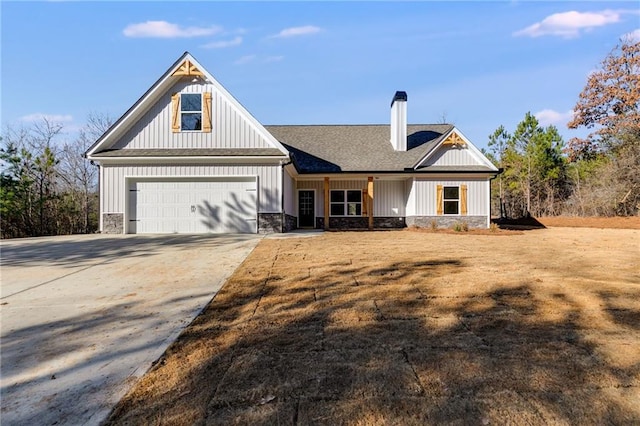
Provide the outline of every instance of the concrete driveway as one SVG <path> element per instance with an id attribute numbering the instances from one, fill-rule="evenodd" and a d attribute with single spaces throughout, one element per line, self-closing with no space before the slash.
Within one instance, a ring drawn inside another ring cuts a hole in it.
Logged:
<path id="1" fill-rule="evenodd" d="M 259 235 L 153 236 L 115 236 L 91 235 L 2 241 L 1 246 L 1 283 L 0 308 L 1 330 L 1 424 L 47 425 L 78 424 L 99 424 L 108 414 L 112 407 L 147 370 L 179 333 L 201 311 L 260 240 Z"/>

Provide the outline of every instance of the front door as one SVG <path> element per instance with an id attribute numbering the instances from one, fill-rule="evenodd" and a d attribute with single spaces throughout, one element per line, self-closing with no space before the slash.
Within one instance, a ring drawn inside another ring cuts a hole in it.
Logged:
<path id="1" fill-rule="evenodd" d="M 299 210 L 298 214 L 299 226 L 301 228 L 315 228 L 315 199 L 313 190 L 300 190 L 298 193 L 298 204 Z"/>

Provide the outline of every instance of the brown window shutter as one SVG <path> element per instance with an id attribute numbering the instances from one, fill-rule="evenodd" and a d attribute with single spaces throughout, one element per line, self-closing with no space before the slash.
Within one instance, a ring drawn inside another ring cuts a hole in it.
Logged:
<path id="1" fill-rule="evenodd" d="M 467 185 L 461 185 L 460 188 L 460 209 L 461 215 L 467 215 Z"/>
<path id="2" fill-rule="evenodd" d="M 176 93 L 171 96 L 172 108 L 172 132 L 175 133 L 180 132 L 181 126 L 179 110 L 180 104 L 180 93 Z"/>
<path id="3" fill-rule="evenodd" d="M 212 130 L 212 113 L 211 115 L 212 107 L 212 92 L 204 92 L 203 95 L 203 117 L 202 131 L 205 133 L 210 133 Z"/>
<path id="4" fill-rule="evenodd" d="M 442 215 L 443 213 L 443 186 L 441 185 L 437 185 L 437 215 Z"/>

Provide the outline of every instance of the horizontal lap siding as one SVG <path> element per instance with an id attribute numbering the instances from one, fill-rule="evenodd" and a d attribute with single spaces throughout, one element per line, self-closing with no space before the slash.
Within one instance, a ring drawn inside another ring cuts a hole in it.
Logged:
<path id="1" fill-rule="evenodd" d="M 248 176 L 258 176 L 259 198 L 259 204 L 258 208 L 260 213 L 281 213 L 280 205 L 281 201 L 281 185 L 279 177 L 279 166 L 223 166 L 201 165 L 163 165 L 157 166 L 135 165 L 127 166 L 103 166 L 101 188 L 100 194 L 101 198 L 102 211 L 106 213 L 120 213 L 124 212 L 127 193 L 125 186 L 125 179 L 131 177 L 164 177 L 178 178 L 201 177 Z M 104 191 L 105 186 L 110 191 Z"/>
<path id="2" fill-rule="evenodd" d="M 218 93 L 212 84 L 196 84 L 184 81 L 177 84 L 159 99 L 114 146 L 114 148 L 141 149 L 157 149 L 180 148 L 192 149 L 205 148 L 274 148 L 258 132 L 256 128 L 230 103 Z M 212 133 L 194 132 L 183 132 L 173 133 L 171 123 L 172 114 L 171 101 L 171 95 L 176 92 L 185 93 L 197 93 L 212 92 Z"/>
<path id="3" fill-rule="evenodd" d="M 413 191 L 415 195 L 415 216 L 433 216 L 437 215 L 436 206 L 437 192 L 437 185 L 450 186 L 454 186 L 467 185 L 467 197 L 468 215 L 473 216 L 488 215 L 487 206 L 487 202 L 489 195 L 489 181 L 485 179 L 445 180 L 419 180 L 417 178 L 413 184 Z"/>

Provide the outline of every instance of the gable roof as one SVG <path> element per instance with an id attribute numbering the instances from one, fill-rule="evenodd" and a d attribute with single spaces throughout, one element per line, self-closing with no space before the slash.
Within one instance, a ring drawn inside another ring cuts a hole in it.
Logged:
<path id="1" fill-rule="evenodd" d="M 451 131 L 437 141 L 429 152 L 417 163 L 413 167 L 417 170 L 427 168 L 432 171 L 436 171 L 444 166 L 431 165 L 429 164 L 431 159 L 438 153 L 439 149 L 447 145 L 460 145 L 468 149 L 469 154 L 477 163 L 477 165 L 470 166 L 464 166 L 468 169 L 487 170 L 495 172 L 498 172 L 498 168 L 474 145 L 457 129 L 453 128 Z"/>
<path id="2" fill-rule="evenodd" d="M 414 168 L 430 153 L 454 130 L 454 126 L 447 124 L 433 124 L 429 125 L 407 125 L 408 140 L 407 151 L 395 151 L 390 142 L 390 125 L 270 125 L 264 127 L 271 133 L 291 152 L 298 173 L 385 172 L 396 172 L 419 171 Z M 435 168 L 423 167 L 420 172 L 438 171 L 443 172 L 463 171 L 474 172 L 494 172 L 494 168 L 481 166 L 440 167 Z"/>
<path id="3" fill-rule="evenodd" d="M 85 153 L 86 158 L 93 158 L 95 154 L 100 153 L 107 150 L 153 106 L 179 79 L 186 75 L 200 75 L 217 89 L 233 106 L 239 110 L 273 148 L 278 150 L 281 156 L 289 154 L 285 147 L 272 136 L 261 124 L 188 52 L 184 52 L 154 84 L 116 121 Z"/>

